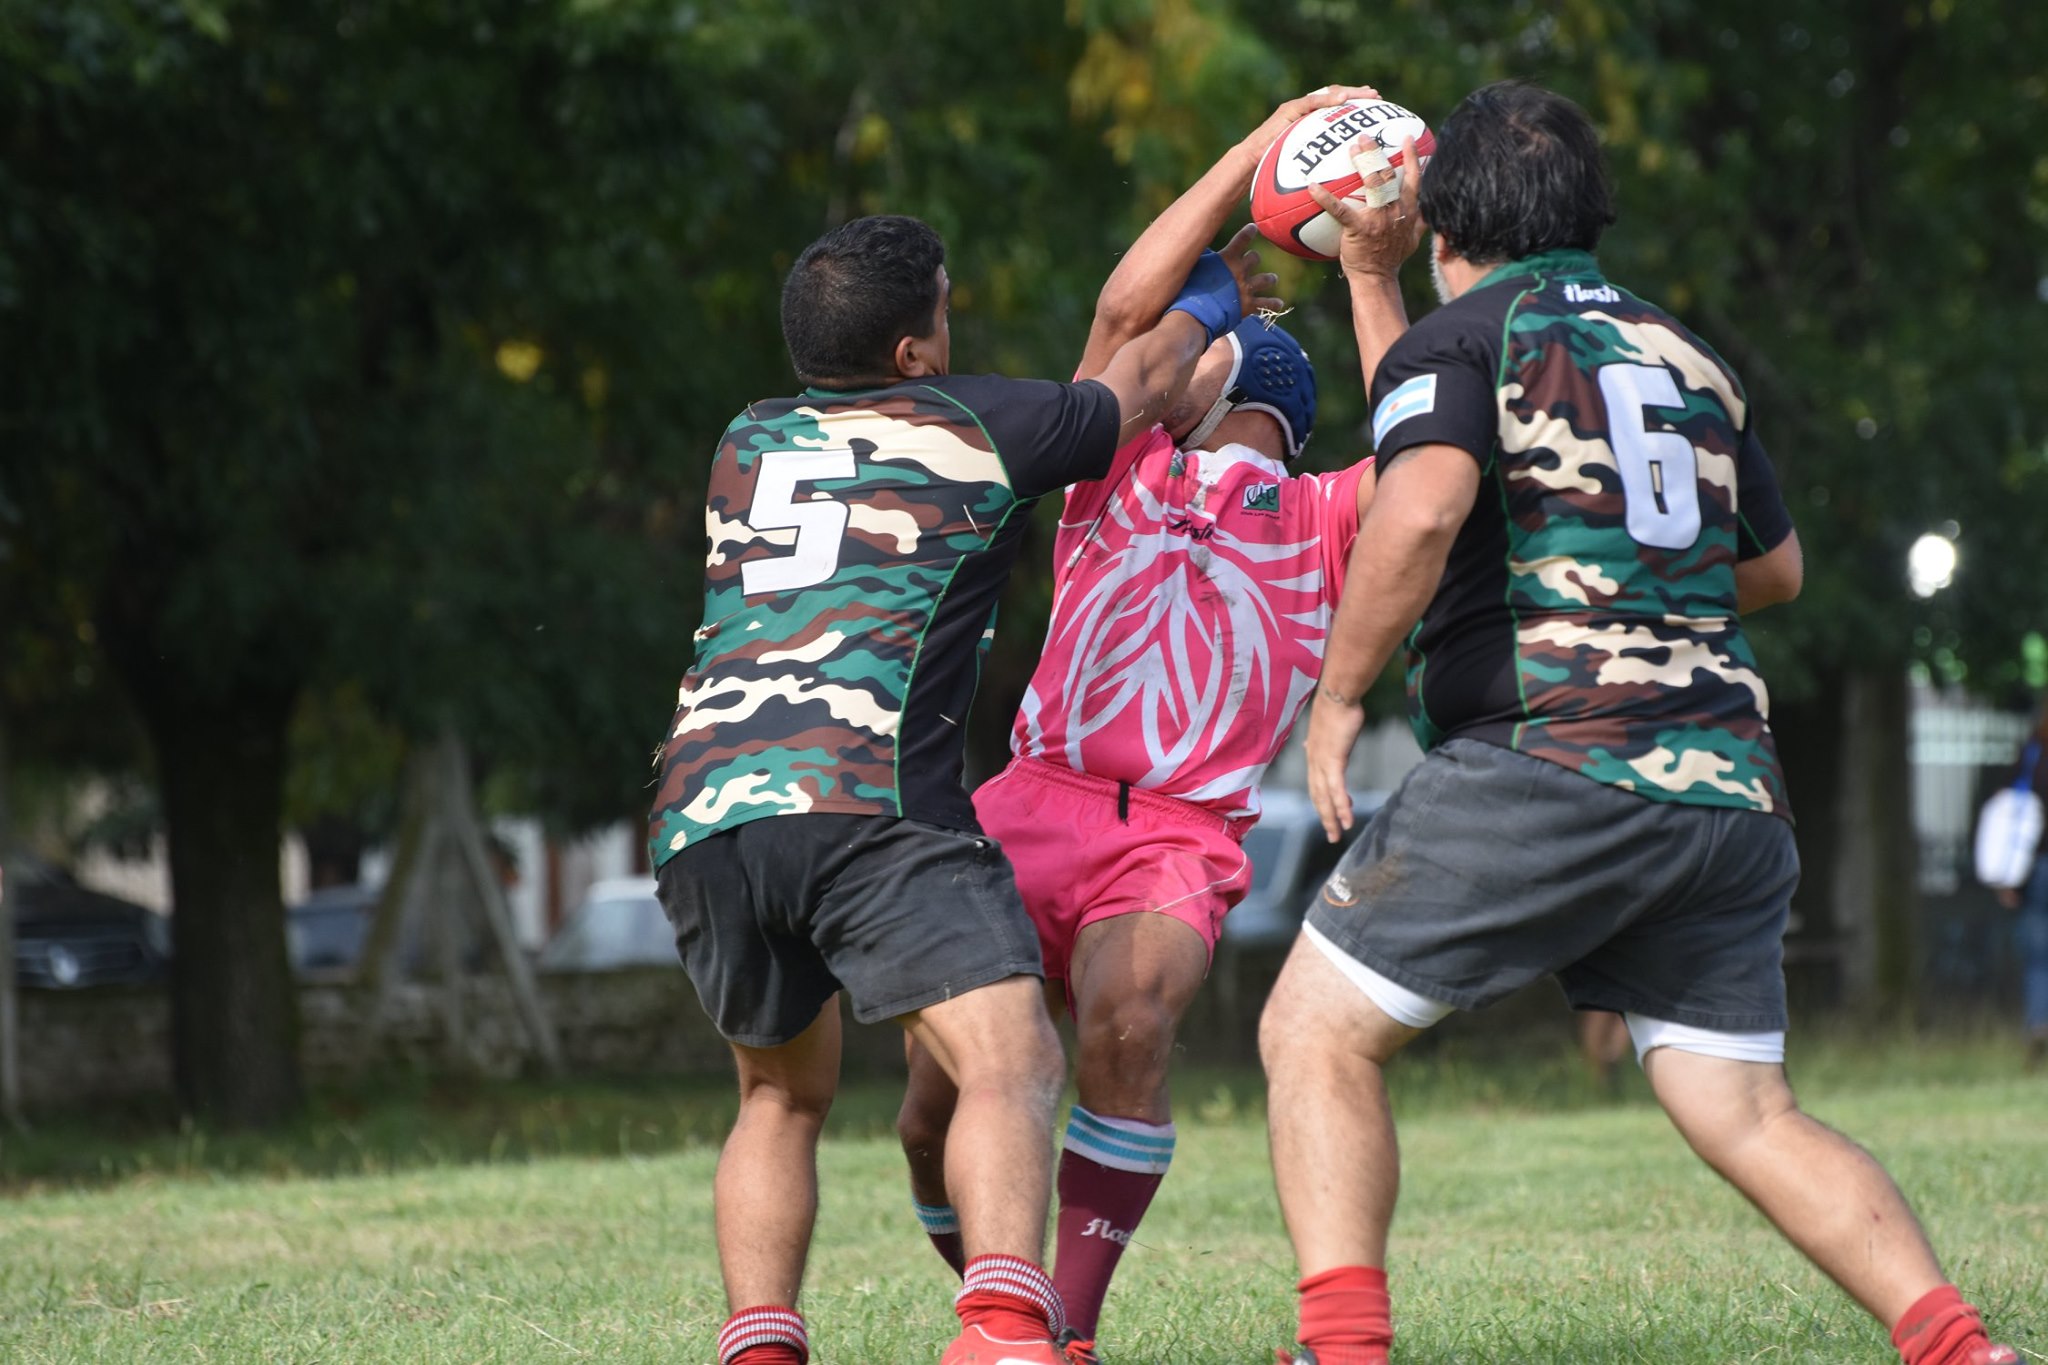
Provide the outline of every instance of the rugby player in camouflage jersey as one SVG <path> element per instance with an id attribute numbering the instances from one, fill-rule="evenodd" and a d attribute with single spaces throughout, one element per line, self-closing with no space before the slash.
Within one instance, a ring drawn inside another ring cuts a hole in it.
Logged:
<path id="1" fill-rule="evenodd" d="M 1654 1092 L 1689 1144 L 1892 1333 L 1906 1365 L 2016 1363 L 1946 1280 L 1902 1195 L 1867 1153 L 1800 1112 L 1784 1077 L 1781 939 L 1799 866 L 1764 691 L 1738 615 L 1795 596 L 1802 581 L 1798 545 L 1737 376 L 1674 318 L 1604 279 L 1591 252 L 1614 213 L 1595 131 L 1575 104 L 1534 87 L 1505 83 L 1473 93 L 1444 124 L 1419 197 L 1444 306 L 1392 345 L 1371 385 L 1379 484 L 1349 566 L 1309 726 L 1310 791 L 1333 841 L 1352 821 L 1343 768 L 1362 726 L 1361 693 L 1406 638 L 1411 719 L 1428 753 L 1325 883 L 1269 1001 L 1261 1027 L 1276 1183 L 1302 1274 L 1298 1363 L 1385 1365 L 1392 1332 L 1383 1264 L 1399 1169 L 1381 1067 L 1400 1047 L 1455 1008 L 1478 1008 L 1540 975 L 1555 972 L 1575 1006 L 1624 1013 Z M 1331 204 L 1351 234 L 1358 210 Z"/>
<path id="2" fill-rule="evenodd" d="M 1278 306 L 1244 234 L 1196 268 L 1157 327 L 1124 345 L 1096 379 L 1072 384 L 952 374 L 943 242 L 915 218 L 858 219 L 812 243 L 793 266 L 782 297 L 783 330 L 804 394 L 752 404 L 728 426 L 709 469 L 704 614 L 659 765 L 649 848 L 684 966 L 736 1059 L 742 1104 L 715 1177 L 716 1235 L 731 1314 L 719 1339 L 720 1365 L 802 1365 L 808 1334 L 795 1307 L 816 1209 L 815 1144 L 838 1082 L 841 990 L 861 1023 L 894 1018 L 945 1067 L 961 1093 L 945 1167 L 969 1258 L 947 1365 L 1054 1365 L 1062 1312 L 1040 1263 L 1049 1198 L 1052 1114 L 1064 1068 L 1042 1001 L 1039 947 L 1001 851 L 981 833 L 961 782 L 963 728 L 995 610 L 1032 503 L 1045 493 L 1106 472 L 1123 430 L 1148 428 L 1183 388 L 1201 352 L 1252 308 Z"/>

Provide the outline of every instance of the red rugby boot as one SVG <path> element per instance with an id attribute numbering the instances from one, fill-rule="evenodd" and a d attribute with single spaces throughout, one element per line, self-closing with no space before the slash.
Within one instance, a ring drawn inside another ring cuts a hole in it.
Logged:
<path id="1" fill-rule="evenodd" d="M 1012 1341 L 995 1337 L 978 1325 L 966 1327 L 947 1347 L 939 1365 L 1069 1365 L 1068 1358 L 1054 1341 L 1048 1338 L 1032 1340 Z"/>
<path id="2" fill-rule="evenodd" d="M 1066 1365 L 1102 1365 L 1093 1341 L 1082 1337 L 1077 1330 L 1070 1328 L 1060 1333 L 1056 1341 Z"/>
<path id="3" fill-rule="evenodd" d="M 1309 1347 L 1301 1347 L 1293 1352 L 1283 1349 L 1276 1351 L 1276 1365 L 1319 1365 L 1318 1355 Z M 1362 1358 L 1374 1365 L 1387 1365 L 1389 1357 L 1385 1351 L 1367 1351 Z"/>

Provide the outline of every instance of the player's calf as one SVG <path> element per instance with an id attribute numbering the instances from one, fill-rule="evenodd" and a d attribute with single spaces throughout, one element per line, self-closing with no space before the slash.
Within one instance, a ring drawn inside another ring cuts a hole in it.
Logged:
<path id="1" fill-rule="evenodd" d="M 914 1214 L 935 1249 L 956 1274 L 964 1274 L 966 1256 L 957 1210 L 953 1207 L 945 1183 L 945 1146 L 958 1092 L 935 1059 L 911 1039 L 906 1039 L 909 1078 L 897 1121 L 897 1134 L 906 1158 Z"/>

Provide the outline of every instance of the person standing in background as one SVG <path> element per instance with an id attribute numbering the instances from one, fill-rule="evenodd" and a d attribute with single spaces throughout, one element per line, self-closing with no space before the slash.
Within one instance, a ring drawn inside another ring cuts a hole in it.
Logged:
<path id="1" fill-rule="evenodd" d="M 1996 890 L 2002 906 L 2018 912 L 2015 928 L 2022 980 L 2023 1018 L 2027 1039 L 2027 1070 L 2038 1071 L 2048 1060 L 2048 836 L 2038 840 L 2030 872 L 2023 886 Z M 2048 706 L 2043 707 L 2031 736 L 2007 781 L 2015 782 L 2030 763 L 2033 791 L 2048 792 Z"/>

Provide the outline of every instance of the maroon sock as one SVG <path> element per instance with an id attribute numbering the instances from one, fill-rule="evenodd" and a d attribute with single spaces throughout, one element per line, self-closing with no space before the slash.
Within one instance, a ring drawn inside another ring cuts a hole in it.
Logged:
<path id="1" fill-rule="evenodd" d="M 1386 1276 L 1381 1268 L 1347 1265 L 1300 1280 L 1300 1344 L 1313 1350 L 1319 1365 L 1387 1365 L 1393 1334 Z"/>
<path id="2" fill-rule="evenodd" d="M 1057 1178 L 1059 1204 L 1053 1277 L 1066 1310 L 1069 1326 L 1090 1340 L 1095 1337 L 1102 1304 L 1119 1260 L 1164 1178 L 1174 1145 L 1174 1127 L 1094 1114 L 1078 1105 L 1071 1111 Z"/>
<path id="3" fill-rule="evenodd" d="M 966 1256 L 956 1211 L 949 1205 L 927 1205 L 913 1198 L 914 1211 L 933 1246 L 956 1274 L 964 1276 Z"/>
<path id="4" fill-rule="evenodd" d="M 1057 1179 L 1059 1204 L 1053 1278 L 1068 1313 L 1069 1325 L 1092 1340 L 1103 1301 L 1121 1255 L 1163 1180 L 1163 1175 L 1111 1169 L 1070 1151 L 1062 1153 Z"/>
<path id="5" fill-rule="evenodd" d="M 806 1365 L 808 1358 L 807 1331 L 802 1317 L 791 1308 L 777 1305 L 765 1305 L 738 1310 L 731 1315 L 721 1331 L 718 1342 L 719 1365 Z"/>
<path id="6" fill-rule="evenodd" d="M 1060 1300 L 1052 1282 L 1039 1265 L 1020 1257 L 993 1254 L 974 1257 L 966 1263 L 962 1288 L 953 1301 L 963 1327 L 979 1327 L 998 1340 L 1019 1342 L 1050 1340 L 1066 1326 Z"/>
<path id="7" fill-rule="evenodd" d="M 1963 1300 L 1955 1286 L 1946 1284 L 1919 1298 L 1892 1328 L 1892 1337 L 1905 1365 L 1965 1365 L 1974 1349 L 1989 1345 L 1977 1309 Z"/>
<path id="8" fill-rule="evenodd" d="M 930 1233 L 928 1238 L 934 1248 L 956 1275 L 964 1277 L 966 1255 L 962 1235 L 957 1231 L 946 1233 Z"/>

